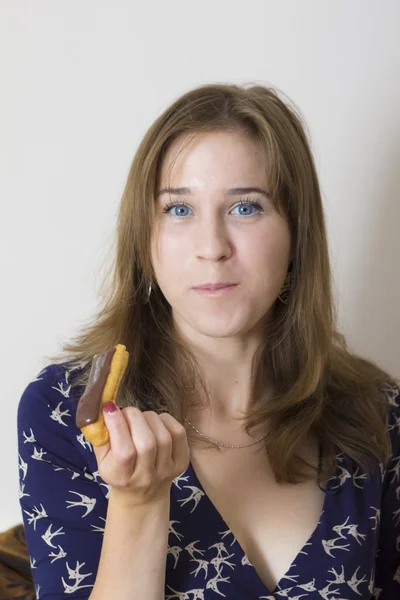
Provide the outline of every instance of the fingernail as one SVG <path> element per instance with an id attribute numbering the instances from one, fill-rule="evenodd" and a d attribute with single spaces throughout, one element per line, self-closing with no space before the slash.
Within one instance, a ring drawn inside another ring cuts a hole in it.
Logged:
<path id="1" fill-rule="evenodd" d="M 107 401 L 103 406 L 103 411 L 104 411 L 108 414 L 110 414 L 116 412 L 118 409 L 115 403 L 111 401 Z"/>

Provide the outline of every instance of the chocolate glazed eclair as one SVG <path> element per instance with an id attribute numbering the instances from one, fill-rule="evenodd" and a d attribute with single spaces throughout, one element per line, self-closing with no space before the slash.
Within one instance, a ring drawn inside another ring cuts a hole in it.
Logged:
<path id="1" fill-rule="evenodd" d="M 129 353 L 124 345 L 118 343 L 116 346 L 108 349 L 93 358 L 91 369 L 88 382 L 84 392 L 79 401 L 76 414 L 76 425 L 82 432 L 87 440 L 94 446 L 101 446 L 106 444 L 109 440 L 109 434 L 103 418 L 102 409 L 103 404 L 109 401 L 116 402 L 119 387 L 128 363 Z"/>

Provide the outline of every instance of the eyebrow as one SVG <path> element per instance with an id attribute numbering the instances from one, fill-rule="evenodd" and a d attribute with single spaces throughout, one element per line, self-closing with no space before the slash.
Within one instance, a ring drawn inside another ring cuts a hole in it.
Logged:
<path id="1" fill-rule="evenodd" d="M 227 196 L 232 195 L 240 195 L 246 193 L 259 193 L 265 195 L 268 199 L 270 196 L 266 191 L 258 187 L 236 187 L 228 189 L 228 190 L 223 194 Z M 186 187 L 178 187 L 174 188 L 168 187 L 170 188 L 163 188 L 157 193 L 157 197 L 165 193 L 169 193 L 173 195 L 193 195 L 193 189 Z"/>

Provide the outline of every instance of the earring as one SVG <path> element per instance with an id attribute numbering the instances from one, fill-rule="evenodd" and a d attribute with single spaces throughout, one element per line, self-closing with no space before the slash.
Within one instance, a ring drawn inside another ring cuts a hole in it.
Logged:
<path id="1" fill-rule="evenodd" d="M 150 301 L 150 297 L 152 289 L 151 283 L 150 285 L 149 283 L 148 292 L 147 298 L 145 302 L 146 303 L 148 303 Z"/>
<path id="2" fill-rule="evenodd" d="M 288 271 L 284 284 L 278 296 L 278 298 L 282 303 L 286 304 L 289 302 L 289 298 L 292 286 L 293 278 L 293 269 L 289 271 Z"/>

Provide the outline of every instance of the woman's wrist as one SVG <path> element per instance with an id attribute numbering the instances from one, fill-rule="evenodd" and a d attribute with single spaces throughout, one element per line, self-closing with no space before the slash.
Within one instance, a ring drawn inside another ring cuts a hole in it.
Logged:
<path id="1" fill-rule="evenodd" d="M 143 502 L 129 492 L 110 486 L 109 489 L 109 503 L 115 504 L 122 509 L 139 511 L 142 510 L 146 512 L 149 510 L 160 510 L 170 506 L 170 488 L 161 491 L 148 500 Z"/>

